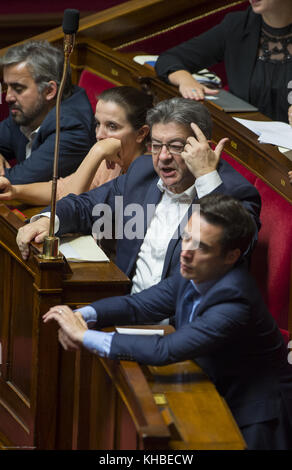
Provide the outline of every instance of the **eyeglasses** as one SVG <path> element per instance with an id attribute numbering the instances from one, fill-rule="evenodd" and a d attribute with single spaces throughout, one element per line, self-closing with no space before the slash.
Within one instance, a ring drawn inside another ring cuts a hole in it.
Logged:
<path id="1" fill-rule="evenodd" d="M 171 144 L 173 143 L 167 144 L 160 144 L 155 142 L 151 142 L 151 150 L 154 155 L 160 154 L 160 153 L 162 150 L 163 146 L 165 146 L 167 150 L 170 154 L 179 155 L 184 151 L 185 144 Z"/>

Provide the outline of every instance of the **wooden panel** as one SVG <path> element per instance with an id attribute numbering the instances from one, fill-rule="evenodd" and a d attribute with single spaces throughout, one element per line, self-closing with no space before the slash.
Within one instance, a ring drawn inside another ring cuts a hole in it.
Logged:
<path id="1" fill-rule="evenodd" d="M 46 260 L 39 257 L 41 246 L 32 245 L 30 259 L 25 263 L 21 258 L 15 241 L 17 230 L 23 223 L 4 205 L 0 205 L 0 294 L 0 338 L 2 354 L 0 382 L 0 440 L 2 446 L 46 449 L 61 448 L 65 442 L 61 440 L 62 426 L 64 430 L 62 436 L 68 436 L 70 449 L 72 446 L 72 439 L 74 428 L 74 412 L 78 406 L 79 384 L 75 375 L 75 364 L 59 347 L 56 323 L 45 325 L 42 320 L 42 315 L 53 305 L 64 303 L 63 291 L 69 299 L 69 289 L 74 288 L 74 298 L 79 301 L 88 303 L 106 294 L 115 295 L 126 293 L 129 285 L 129 279 L 112 263 L 104 263 L 103 267 L 98 263 L 86 263 L 81 266 L 87 274 L 82 280 L 82 271 L 72 262 L 72 270 L 64 260 Z M 82 383 L 82 387 L 87 387 L 87 383 Z"/>
<path id="2" fill-rule="evenodd" d="M 79 25 L 79 33 L 100 41 L 112 47 L 117 47 L 128 41 L 141 38 L 141 34 L 146 35 L 153 34 L 160 31 L 162 18 L 164 27 L 168 27 L 174 24 L 202 15 L 220 8 L 227 8 L 226 0 L 131 0 L 113 7 L 99 12 L 81 19 Z M 48 40 L 51 42 L 59 42 L 63 40 L 63 32 L 61 26 L 33 36 L 33 39 L 40 40 Z M 243 3 L 243 0 L 236 0 L 231 4 L 238 4 Z M 5 51 L 4 47 L 0 52 L 0 57 Z M 22 36 L 26 40 L 29 38 Z"/>

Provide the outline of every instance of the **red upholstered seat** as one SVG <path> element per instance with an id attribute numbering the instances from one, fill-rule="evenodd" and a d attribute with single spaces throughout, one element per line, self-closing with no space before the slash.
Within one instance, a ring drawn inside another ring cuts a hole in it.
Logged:
<path id="1" fill-rule="evenodd" d="M 230 165 L 244 177 L 252 184 L 255 184 L 256 179 L 257 179 L 256 175 L 249 170 L 229 155 L 224 152 L 222 152 L 221 157 L 222 158 L 227 161 Z"/>
<path id="2" fill-rule="evenodd" d="M 287 344 L 289 340 L 288 324 L 291 277 L 292 239 L 292 205 L 272 189 L 254 174 L 223 151 L 222 158 L 232 165 L 241 174 L 256 187 L 260 194 L 262 202 L 261 217 L 262 226 L 260 231 L 257 245 L 251 259 L 251 273 L 255 277 L 256 281 L 270 312 L 276 320 Z"/>
<path id="3" fill-rule="evenodd" d="M 6 96 L 5 93 L 1 93 L 0 98 L 0 121 L 8 117 L 9 113 L 9 108 L 6 102 L 5 97 Z"/>
<path id="4" fill-rule="evenodd" d="M 287 333 L 288 327 L 289 305 L 289 291 L 291 283 L 292 234 L 292 205 L 257 177 L 255 185 L 261 196 L 262 202 L 261 219 L 262 225 L 259 235 L 259 240 L 252 257 L 251 267 L 251 271 L 256 279 L 265 301 L 281 329 L 286 330 L 286 338 L 288 339 Z"/>
<path id="5" fill-rule="evenodd" d="M 114 87 L 115 85 L 107 80 L 104 79 L 93 73 L 86 70 L 83 70 L 80 77 L 78 85 L 85 89 L 94 112 L 95 112 L 96 105 L 99 94 L 106 89 Z"/>

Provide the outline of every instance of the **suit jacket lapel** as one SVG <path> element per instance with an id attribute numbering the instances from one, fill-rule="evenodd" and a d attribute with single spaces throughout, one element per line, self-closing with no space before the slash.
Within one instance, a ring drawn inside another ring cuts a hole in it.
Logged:
<path id="1" fill-rule="evenodd" d="M 192 205 L 188 208 L 187 215 L 182 220 L 180 227 L 180 231 L 179 232 L 175 231 L 173 237 L 170 242 L 168 246 L 164 263 L 162 275 L 162 279 L 166 276 L 174 253 L 177 248 L 181 241 L 181 233 L 183 230 L 186 224 L 192 213 Z M 198 200 L 197 196 L 193 199 L 192 204 L 195 204 Z"/>
<path id="2" fill-rule="evenodd" d="M 258 52 L 257 46 L 259 42 L 259 39 L 261 27 L 261 19 L 260 15 L 251 14 L 249 21 L 245 30 L 242 35 L 242 39 L 239 43 L 237 53 L 238 61 L 238 67 L 236 75 L 236 79 L 242 81 L 242 89 L 244 94 L 243 99 L 249 102 L 249 95 L 250 83 L 252 75 L 253 68 L 257 58 Z"/>
<path id="3" fill-rule="evenodd" d="M 144 219 L 144 238 L 146 233 L 148 226 L 151 220 L 151 214 L 153 215 L 156 206 L 159 202 L 162 196 L 162 194 L 157 185 L 158 177 L 151 182 L 151 183 L 146 193 L 146 196 L 143 203 Z M 135 238 L 132 242 L 131 248 L 132 254 L 131 262 L 129 264 L 129 272 L 130 274 L 135 263 L 141 246 L 145 238 L 141 239 Z"/>

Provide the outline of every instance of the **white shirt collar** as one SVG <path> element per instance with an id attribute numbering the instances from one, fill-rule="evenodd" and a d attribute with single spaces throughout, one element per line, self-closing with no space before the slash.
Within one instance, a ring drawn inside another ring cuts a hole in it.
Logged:
<path id="1" fill-rule="evenodd" d="M 40 126 L 34 130 L 30 132 L 27 132 L 25 127 L 21 126 L 20 125 L 20 129 L 21 131 L 29 141 L 32 141 L 38 132 L 40 128 Z"/>
<path id="2" fill-rule="evenodd" d="M 174 193 L 168 189 L 160 178 L 157 183 L 158 188 L 162 193 L 166 193 L 171 199 L 180 201 L 183 200 L 186 202 L 192 202 L 196 194 L 196 190 L 195 183 L 184 191 L 185 192 L 179 193 Z"/>

